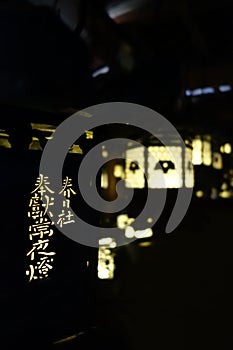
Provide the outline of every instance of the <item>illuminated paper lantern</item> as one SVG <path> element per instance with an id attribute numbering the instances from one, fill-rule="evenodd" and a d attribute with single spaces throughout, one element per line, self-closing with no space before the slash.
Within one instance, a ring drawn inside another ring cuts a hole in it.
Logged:
<path id="1" fill-rule="evenodd" d="M 211 137 L 208 135 L 206 135 L 203 140 L 203 147 L 202 151 L 203 163 L 204 165 L 209 166 L 212 164 L 212 156 L 211 141 Z"/>
<path id="2" fill-rule="evenodd" d="M 192 164 L 192 150 L 187 147 L 184 152 L 181 146 L 159 146 L 151 146 L 147 149 L 139 148 L 130 149 L 126 151 L 126 167 L 125 171 L 126 187 L 131 188 L 145 188 L 145 182 L 143 170 L 146 165 L 145 175 L 147 175 L 148 183 L 148 188 L 154 189 L 173 188 L 180 188 L 184 186 L 187 188 L 194 188 L 194 172 Z"/>
<path id="3" fill-rule="evenodd" d="M 139 147 L 135 148 L 129 149 L 126 152 L 126 162 L 125 171 L 126 187 L 131 188 L 144 188 L 145 184 L 144 174 L 145 164 L 144 147 Z"/>
<path id="4" fill-rule="evenodd" d="M 221 169 L 223 168 L 223 164 L 222 155 L 220 153 L 216 152 L 213 153 L 212 165 L 214 169 L 222 170 Z"/>
<path id="5" fill-rule="evenodd" d="M 152 146 L 148 148 L 148 188 L 178 188 L 182 187 L 183 183 L 182 174 L 182 148 L 178 146 Z"/>
<path id="6" fill-rule="evenodd" d="M 192 142 L 193 151 L 192 152 L 192 161 L 193 165 L 202 165 L 211 166 L 212 164 L 212 149 L 211 136 L 209 135 L 196 135 Z"/>

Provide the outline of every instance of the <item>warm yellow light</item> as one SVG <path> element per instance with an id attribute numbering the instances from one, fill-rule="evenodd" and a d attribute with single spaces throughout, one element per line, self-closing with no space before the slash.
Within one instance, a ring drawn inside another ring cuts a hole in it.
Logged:
<path id="1" fill-rule="evenodd" d="M 115 241 L 113 241 L 115 240 L 109 237 L 105 237 L 107 238 L 103 238 L 99 240 L 99 245 L 102 246 L 108 247 L 111 248 L 111 249 L 116 247 L 117 245 Z M 110 251 L 111 250 L 107 250 L 106 248 L 105 252 L 109 253 Z"/>
<path id="2" fill-rule="evenodd" d="M 32 130 L 33 129 L 34 129 L 44 132 L 51 133 L 55 132 L 56 128 L 56 126 L 55 125 L 39 124 L 35 123 L 31 123 Z"/>
<path id="3" fill-rule="evenodd" d="M 13 147 L 11 145 L 7 138 L 0 138 L 0 147 L 6 148 L 10 148 L 9 149 Z"/>
<path id="4" fill-rule="evenodd" d="M 93 131 L 85 131 L 86 137 L 86 139 L 93 139 Z"/>
<path id="5" fill-rule="evenodd" d="M 192 154 L 192 163 L 195 165 L 201 165 L 202 163 L 202 139 L 201 141 L 200 137 L 196 137 L 192 142 L 193 151 Z"/>
<path id="6" fill-rule="evenodd" d="M 117 178 L 124 178 L 124 170 L 122 165 L 118 164 L 114 166 L 114 176 Z"/>
<path id="7" fill-rule="evenodd" d="M 220 153 L 216 152 L 214 154 L 213 152 L 213 157 L 212 164 L 214 169 L 216 169 L 221 170 L 223 167 L 222 155 Z"/>
<path id="8" fill-rule="evenodd" d="M 224 146 L 224 151 L 226 154 L 230 154 L 232 152 L 232 148 L 230 143 L 226 143 Z"/>
<path id="9" fill-rule="evenodd" d="M 207 166 L 210 166 L 212 163 L 212 155 L 211 146 L 211 142 L 207 140 L 203 141 L 203 164 Z"/>
<path id="10" fill-rule="evenodd" d="M 144 230 L 139 230 L 135 231 L 135 237 L 138 238 L 148 238 L 153 236 L 153 232 L 151 228 L 148 228 Z"/>
<path id="11" fill-rule="evenodd" d="M 101 279 L 111 279 L 110 276 L 109 270 L 105 268 L 102 268 L 98 269 L 98 278 Z"/>
<path id="12" fill-rule="evenodd" d="M 200 190 L 196 192 L 196 196 L 199 198 L 202 198 L 204 196 L 204 192 Z"/>
<path id="13" fill-rule="evenodd" d="M 112 243 L 112 238 L 108 237 L 107 238 L 103 238 L 99 240 L 99 244 L 102 245 L 108 245 Z"/>
<path id="14" fill-rule="evenodd" d="M 114 241 L 112 241 L 109 246 L 112 250 L 113 249 L 117 247 L 117 243 Z"/>
<path id="15" fill-rule="evenodd" d="M 228 186 L 226 182 L 224 182 L 223 184 L 222 182 L 221 189 L 222 190 L 227 190 Z"/>
<path id="16" fill-rule="evenodd" d="M 97 267 L 98 273 L 98 278 L 103 279 L 113 279 L 114 277 L 115 264 L 114 263 L 114 254 L 110 248 L 115 248 L 116 244 L 115 240 L 109 237 L 105 238 L 103 238 L 99 240 L 98 261 L 98 269 Z"/>
<path id="17" fill-rule="evenodd" d="M 134 237 L 135 233 L 135 231 L 133 227 L 129 226 L 127 226 L 125 230 L 125 237 L 130 239 Z"/>
<path id="18" fill-rule="evenodd" d="M 145 184 L 144 175 L 145 162 L 144 155 L 144 147 L 135 147 L 137 148 L 130 149 L 126 151 L 126 158 L 125 177 L 126 181 L 125 183 L 127 188 L 144 188 Z M 138 167 L 132 167 L 133 164 L 138 164 Z"/>
<path id="19" fill-rule="evenodd" d="M 107 171 L 105 171 L 103 170 L 101 174 L 101 188 L 106 189 L 108 188 L 109 183 L 108 179 L 108 175 Z"/>
<path id="20" fill-rule="evenodd" d="M 108 153 L 107 150 L 103 150 L 102 152 L 102 156 L 103 158 L 107 158 L 108 157 Z"/>
<path id="21" fill-rule="evenodd" d="M 113 262 L 111 260 L 107 265 L 104 263 L 99 262 L 98 269 L 98 278 L 101 279 L 113 279 L 114 277 L 114 270 L 115 266 Z"/>
<path id="22" fill-rule="evenodd" d="M 59 344 L 65 343 L 77 338 L 79 334 L 75 334 L 75 335 L 70 336 L 66 338 L 61 339 L 54 342 L 53 343 L 54 345 Z"/>
<path id="23" fill-rule="evenodd" d="M 233 196 L 232 192 L 230 191 L 225 190 L 219 193 L 219 195 L 220 197 L 225 199 L 228 198 L 232 198 Z"/>
<path id="24" fill-rule="evenodd" d="M 183 183 L 182 152 L 182 148 L 178 146 L 152 146 L 148 148 L 148 188 L 178 188 L 182 187 Z"/>
<path id="25" fill-rule="evenodd" d="M 118 215 L 117 217 L 116 224 L 117 222 L 117 227 L 121 229 L 125 229 L 126 225 L 127 227 L 128 221 L 128 215 L 126 214 L 120 214 L 122 215 Z"/>
<path id="26" fill-rule="evenodd" d="M 70 153 L 83 154 L 83 152 L 79 145 L 73 144 L 70 151 L 69 150 Z"/>
<path id="27" fill-rule="evenodd" d="M 31 124 L 33 130 L 37 130 L 43 133 L 46 140 L 49 140 L 53 138 L 52 136 L 56 129 L 56 126 L 52 125 L 42 124 L 31 123 Z M 40 145 L 39 140 L 37 137 L 33 137 L 32 140 L 32 142 L 29 147 L 30 150 L 41 150 L 41 146 Z M 69 150 L 69 153 L 73 153 L 82 154 L 82 151 L 78 144 L 77 146 L 75 144 L 71 146 Z"/>
<path id="28" fill-rule="evenodd" d="M 147 221 L 148 223 L 152 223 L 153 222 L 153 218 L 148 218 Z"/>
<path id="29" fill-rule="evenodd" d="M 42 150 L 41 145 L 40 147 L 39 139 L 36 137 L 34 137 L 33 136 L 32 141 L 29 146 L 29 149 L 32 150 Z"/>
<path id="30" fill-rule="evenodd" d="M 141 247 L 148 247 L 153 245 L 152 242 L 140 242 L 138 245 Z"/>

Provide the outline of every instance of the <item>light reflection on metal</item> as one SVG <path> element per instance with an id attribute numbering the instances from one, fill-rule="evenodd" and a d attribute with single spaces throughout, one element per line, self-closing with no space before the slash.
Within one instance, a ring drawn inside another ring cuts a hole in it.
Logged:
<path id="1" fill-rule="evenodd" d="M 80 332 L 77 334 L 75 334 L 68 337 L 57 340 L 52 343 L 53 344 L 55 345 L 60 344 L 66 343 L 77 338 L 78 337 L 85 334 L 85 332 Z"/>
<path id="2" fill-rule="evenodd" d="M 54 125 L 42 124 L 35 123 L 31 123 L 32 130 L 35 131 L 41 131 L 44 136 L 45 140 L 49 140 L 52 139 L 52 136 L 56 129 L 56 126 Z M 29 147 L 30 150 L 37 150 L 41 151 L 42 149 L 40 143 L 40 141 L 38 137 L 34 137 L 33 136 L 31 145 Z M 74 144 L 70 147 L 69 152 L 70 153 L 81 154 L 83 153 L 82 150 L 79 145 L 75 144 Z"/>
<path id="3" fill-rule="evenodd" d="M 31 123 L 32 129 L 32 131 L 36 133 L 38 131 L 42 133 L 45 142 L 48 140 L 52 139 L 53 132 L 55 131 L 56 127 L 51 125 L 43 124 Z M 0 133 L 0 148 L 9 149 L 13 148 L 12 147 L 8 139 L 9 138 L 9 134 L 3 130 L 1 130 Z M 42 147 L 40 143 L 40 139 L 36 136 L 34 136 L 33 135 L 31 144 L 29 146 L 29 150 L 34 151 L 42 151 Z M 74 144 L 69 148 L 69 153 L 83 154 L 82 150 L 79 145 L 75 144 Z M 90 133 L 89 135 L 91 136 L 87 137 L 88 138 L 92 138 Z"/>
<path id="4" fill-rule="evenodd" d="M 71 153 L 82 154 L 83 154 L 83 152 L 79 145 L 73 144 L 69 152 Z"/>
<path id="5" fill-rule="evenodd" d="M 4 135 L 4 137 L 0 137 L 0 147 L 2 148 L 11 149 L 12 147 L 9 141 L 8 142 L 8 138 Z"/>

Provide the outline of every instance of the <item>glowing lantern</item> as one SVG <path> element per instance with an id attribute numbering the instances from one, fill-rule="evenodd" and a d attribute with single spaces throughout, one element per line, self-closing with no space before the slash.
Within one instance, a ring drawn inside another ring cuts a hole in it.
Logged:
<path id="1" fill-rule="evenodd" d="M 126 151 L 126 164 L 125 169 L 126 187 L 131 188 L 144 188 L 145 184 L 144 176 L 145 160 L 144 151 L 144 147 L 136 147 L 138 148 L 133 148 Z"/>

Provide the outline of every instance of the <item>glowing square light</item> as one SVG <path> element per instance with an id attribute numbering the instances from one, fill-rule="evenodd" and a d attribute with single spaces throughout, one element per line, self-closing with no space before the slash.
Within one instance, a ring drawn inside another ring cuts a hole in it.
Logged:
<path id="1" fill-rule="evenodd" d="M 126 160 L 125 173 L 126 187 L 131 188 L 144 188 L 145 184 L 144 173 L 145 166 L 144 147 L 135 147 L 137 148 L 130 149 L 126 151 Z"/>
<path id="2" fill-rule="evenodd" d="M 178 188 L 182 187 L 183 183 L 182 154 L 182 148 L 179 146 L 152 146 L 148 148 L 148 188 Z"/>

